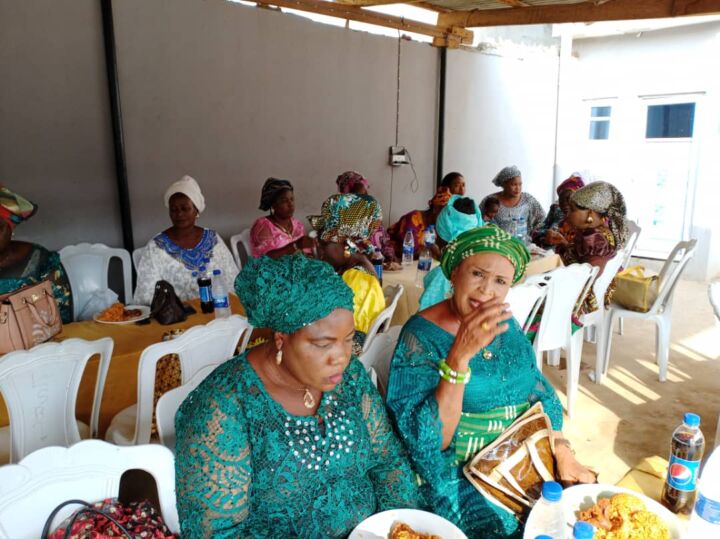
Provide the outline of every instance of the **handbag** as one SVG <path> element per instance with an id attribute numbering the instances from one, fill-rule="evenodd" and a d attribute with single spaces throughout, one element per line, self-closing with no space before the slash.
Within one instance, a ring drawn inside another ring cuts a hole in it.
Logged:
<path id="1" fill-rule="evenodd" d="M 616 277 L 616 289 L 613 297 L 613 301 L 625 308 L 633 311 L 644 312 L 649 311 L 658 296 L 659 288 L 659 275 L 645 275 L 645 268 L 642 266 L 632 266 L 618 273 Z"/>
<path id="2" fill-rule="evenodd" d="M 62 322 L 57 303 L 53 293 L 50 281 L 43 281 L 37 284 L 26 286 L 14 292 L 0 295 L 0 354 L 6 353 L 18 350 L 25 350 L 47 341 L 62 330 Z"/>
<path id="3" fill-rule="evenodd" d="M 535 502 L 540 498 L 543 482 L 555 480 L 556 472 L 552 426 L 549 418 L 544 412 L 541 402 L 537 402 L 503 431 L 501 435 L 477 453 L 465 466 L 463 470 L 465 476 L 488 501 L 504 510 L 513 514 L 520 520 L 524 520 Z"/>
<path id="4" fill-rule="evenodd" d="M 196 312 L 191 306 L 185 305 L 180 300 L 171 284 L 164 280 L 156 281 L 154 293 L 151 304 L 151 316 L 157 320 L 161 325 L 168 325 L 178 323 L 186 320 L 187 316 Z"/>

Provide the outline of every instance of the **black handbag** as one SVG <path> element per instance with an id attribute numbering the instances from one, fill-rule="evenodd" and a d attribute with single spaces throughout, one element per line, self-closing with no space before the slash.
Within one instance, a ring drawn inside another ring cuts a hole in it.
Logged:
<path id="1" fill-rule="evenodd" d="M 161 325 L 169 325 L 185 321 L 188 315 L 196 312 L 194 308 L 181 302 L 171 284 L 164 280 L 156 281 L 155 289 L 151 305 L 151 316 L 157 320 Z"/>
<path id="2" fill-rule="evenodd" d="M 134 539 L 128 530 L 109 514 L 94 507 L 85 501 L 84 500 L 68 500 L 58 505 L 51 513 L 47 519 L 41 535 L 41 539 L 47 539 L 52 522 L 59 511 L 64 507 L 68 505 L 79 505 L 84 506 L 72 516 L 64 529 L 63 537 L 66 539 L 69 535 L 76 520 L 86 513 L 93 513 L 106 518 L 115 525 L 120 532 L 126 537 L 130 539 Z"/>

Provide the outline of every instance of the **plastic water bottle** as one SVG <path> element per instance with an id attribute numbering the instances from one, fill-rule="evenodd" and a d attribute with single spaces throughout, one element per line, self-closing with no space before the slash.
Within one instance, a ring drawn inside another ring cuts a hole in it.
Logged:
<path id="1" fill-rule="evenodd" d="M 200 302 L 201 309 L 203 313 L 212 313 L 214 309 L 212 290 L 212 280 L 204 265 L 199 268 L 199 272 L 193 272 L 193 276 L 197 276 L 197 282 L 199 290 Z"/>
<path id="2" fill-rule="evenodd" d="M 593 526 L 589 523 L 581 521 L 577 521 L 574 525 L 573 530 L 573 539 L 593 539 L 595 534 L 595 530 Z"/>
<path id="3" fill-rule="evenodd" d="M 231 314 L 228 293 L 224 281 L 221 277 L 222 273 L 220 269 L 215 269 L 213 272 L 213 280 L 212 295 L 215 314 L 215 318 L 228 318 Z"/>
<path id="4" fill-rule="evenodd" d="M 563 506 L 561 502 L 562 494 L 562 487 L 558 482 L 551 481 L 543 483 L 541 499 L 537 501 L 533 511 L 533 528 L 542 533 L 554 539 L 565 539 L 566 520 Z"/>
<path id="5" fill-rule="evenodd" d="M 414 239 L 413 235 L 411 231 L 407 231 L 404 239 L 402 253 L 402 265 L 412 265 L 414 260 Z"/>
<path id="6" fill-rule="evenodd" d="M 383 266 L 384 258 L 379 248 L 376 247 L 371 258 L 371 262 L 373 266 L 378 279 L 382 287 L 383 270 Z"/>
<path id="7" fill-rule="evenodd" d="M 525 244 L 527 240 L 527 222 L 525 216 L 518 216 L 516 237 Z"/>
<path id="8" fill-rule="evenodd" d="M 427 247 L 429 247 L 434 244 L 435 244 L 436 240 L 436 236 L 435 225 L 429 224 L 424 234 L 424 242 Z"/>
<path id="9" fill-rule="evenodd" d="M 687 537 L 691 539 L 702 538 L 713 538 L 720 537 L 720 445 L 712 452 L 704 467 L 700 479 L 697 494 L 697 500 L 689 522 Z"/>
<path id="10" fill-rule="evenodd" d="M 662 491 L 661 502 L 664 506 L 674 513 L 680 512 L 686 514 L 691 512 L 694 504 L 700 465 L 703 456 L 705 443 L 704 437 L 699 428 L 700 424 L 700 417 L 692 413 L 685 413 L 683 417 L 683 423 L 673 431 L 667 477 Z"/>

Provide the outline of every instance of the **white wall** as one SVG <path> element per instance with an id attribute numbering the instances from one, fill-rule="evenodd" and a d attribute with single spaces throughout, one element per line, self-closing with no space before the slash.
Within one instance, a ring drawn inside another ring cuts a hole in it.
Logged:
<path id="1" fill-rule="evenodd" d="M 588 172 L 597 178 L 612 182 L 622 189 L 633 191 L 637 176 L 643 173 L 639 159 L 644 131 L 644 108 L 639 96 L 698 93 L 695 117 L 693 164 L 690 173 L 695 182 L 695 193 L 690 193 L 689 201 L 691 221 L 688 228 L 689 236 L 699 239 L 698 253 L 688 269 L 687 277 L 704 280 L 720 273 L 720 222 L 717 218 L 717 172 L 720 168 L 720 91 L 720 22 L 621 36 L 575 40 L 569 78 L 572 82 L 563 89 L 558 168 L 566 173 L 575 168 L 589 167 Z M 587 99 L 614 97 L 610 141 L 588 141 L 589 116 Z M 643 193 L 637 193 L 633 199 L 642 201 Z M 677 211 L 682 211 L 682 202 L 678 201 Z M 651 198 L 656 193 L 646 193 Z"/>
<path id="2" fill-rule="evenodd" d="M 469 195 L 479 200 L 486 195 L 498 191 L 490 181 L 503 166 L 515 164 L 523 171 L 523 189 L 535 196 L 547 211 L 553 197 L 553 168 L 554 164 L 558 61 L 557 50 L 538 47 L 521 58 L 466 51 L 448 51 L 444 167 L 446 172 L 457 170 L 465 175 Z"/>
<path id="3" fill-rule="evenodd" d="M 411 188 L 411 168 L 393 169 L 387 164 L 389 146 L 395 143 L 397 64 L 397 40 L 319 24 L 306 19 L 219 0 L 125 0 L 113 3 L 130 193 L 136 246 L 170 224 L 161 198 L 168 184 L 187 172 L 200 180 L 209 207 L 199 223 L 218 229 L 226 237 L 250 225 L 261 213 L 257 208 L 262 184 L 267 176 L 287 177 L 295 183 L 299 217 L 318 211 L 323 200 L 335 191 L 335 176 L 347 169 L 357 169 L 371 180 L 371 190 L 383 207 L 393 220 L 411 209 L 425 206 L 433 191 L 436 144 L 438 51 L 427 44 L 402 41 L 399 141 L 412 152 L 419 181 L 415 193 Z M 100 241 L 119 246 L 121 237 L 115 190 L 99 3 L 93 0 L 0 0 L 0 170 L 0 180 L 42 205 L 38 216 L 18 229 L 18 236 L 55 248 L 77 241 Z"/>

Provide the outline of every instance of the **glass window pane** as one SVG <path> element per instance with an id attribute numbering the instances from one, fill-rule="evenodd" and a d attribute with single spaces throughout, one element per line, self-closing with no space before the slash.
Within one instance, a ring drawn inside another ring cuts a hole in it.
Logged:
<path id="1" fill-rule="evenodd" d="M 646 133 L 646 138 L 689 138 L 693 136 L 695 103 L 686 103 L 682 104 L 660 105 L 648 105 Z"/>
<path id="2" fill-rule="evenodd" d="M 603 106 L 601 107 L 591 107 L 591 117 L 611 117 L 611 106 Z"/>
<path id="3" fill-rule="evenodd" d="M 610 122 L 607 120 L 602 120 L 598 121 L 590 121 L 590 127 L 589 138 L 592 140 L 607 140 L 609 137 L 609 130 Z"/>

